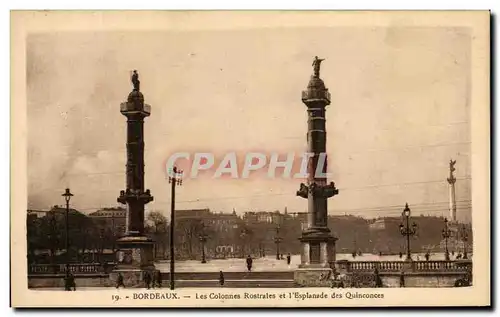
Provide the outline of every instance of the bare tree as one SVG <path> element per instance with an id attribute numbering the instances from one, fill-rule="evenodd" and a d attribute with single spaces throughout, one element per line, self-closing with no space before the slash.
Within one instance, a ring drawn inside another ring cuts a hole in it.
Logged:
<path id="1" fill-rule="evenodd" d="M 147 219 L 146 232 L 152 235 L 155 242 L 155 252 L 157 258 L 160 254 L 162 259 L 164 258 L 166 249 L 167 230 L 168 226 L 168 222 L 165 216 L 160 212 L 156 211 L 152 211 L 147 214 L 146 221 Z"/>

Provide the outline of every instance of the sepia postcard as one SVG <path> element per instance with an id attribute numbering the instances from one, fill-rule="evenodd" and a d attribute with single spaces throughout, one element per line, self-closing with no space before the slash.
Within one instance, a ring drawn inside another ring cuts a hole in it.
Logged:
<path id="1" fill-rule="evenodd" d="M 490 306 L 490 11 L 11 11 L 11 306 L 18 307 L 389 307 L 428 306 Z"/>

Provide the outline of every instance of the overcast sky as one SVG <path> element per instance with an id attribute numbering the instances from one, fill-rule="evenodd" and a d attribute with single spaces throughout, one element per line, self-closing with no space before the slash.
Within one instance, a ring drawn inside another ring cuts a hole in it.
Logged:
<path id="1" fill-rule="evenodd" d="M 170 154 L 179 151 L 208 151 L 221 156 L 230 151 L 241 153 L 249 151 L 302 153 L 306 147 L 307 115 L 301 96 L 312 72 L 311 62 L 315 54 L 325 59 L 320 73 L 333 98 L 327 110 L 327 143 L 329 171 L 341 193 L 329 200 L 329 214 L 349 213 L 366 216 L 399 215 L 406 201 L 416 214 L 446 215 L 448 196 L 447 178 L 449 158 L 456 159 L 458 215 L 459 219 L 470 218 L 470 109 L 469 100 L 470 38 L 466 29 L 442 28 L 277 28 L 232 31 L 56 33 L 30 35 L 27 40 L 28 146 L 29 208 L 45 209 L 63 202 L 61 194 L 68 185 L 76 196 L 71 200 L 74 208 L 89 212 L 101 207 L 117 206 L 116 198 L 125 187 L 125 162 L 126 118 L 120 114 L 119 107 L 132 89 L 129 76 L 132 69 L 138 69 L 146 102 L 152 106 L 152 115 L 145 120 L 145 142 L 146 186 L 155 198 L 146 208 L 169 213 L 170 192 L 163 165 Z M 247 180 L 209 179 L 186 180 L 178 190 L 178 208 L 209 208 L 216 211 L 282 210 L 287 206 L 289 212 L 304 212 L 307 207 L 307 201 L 294 195 L 302 180 L 266 179 L 258 176 Z"/>

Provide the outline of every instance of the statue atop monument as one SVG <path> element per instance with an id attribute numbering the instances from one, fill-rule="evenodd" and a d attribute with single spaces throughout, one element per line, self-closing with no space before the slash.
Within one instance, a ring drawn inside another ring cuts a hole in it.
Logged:
<path id="1" fill-rule="evenodd" d="M 318 56 L 315 56 L 315 57 L 312 64 L 314 71 L 314 77 L 315 77 L 319 78 L 320 74 L 320 70 L 321 62 L 325 60 L 326 59 L 319 59 Z"/>
<path id="2" fill-rule="evenodd" d="M 449 165 L 450 173 L 453 173 L 456 169 L 454 167 L 456 163 L 456 160 L 450 160 Z"/>
<path id="3" fill-rule="evenodd" d="M 132 75 L 131 80 L 133 84 L 135 92 L 140 90 L 140 85 L 139 76 L 136 70 L 133 70 L 133 74 Z"/>

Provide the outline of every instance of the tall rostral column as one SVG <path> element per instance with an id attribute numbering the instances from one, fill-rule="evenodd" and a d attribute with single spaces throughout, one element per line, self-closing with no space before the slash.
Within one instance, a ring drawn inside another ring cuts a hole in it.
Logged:
<path id="1" fill-rule="evenodd" d="M 119 112 L 127 118 L 127 136 L 126 189 L 121 191 L 117 201 L 127 206 L 126 234 L 117 241 L 118 250 L 117 255 L 117 266 L 112 275 L 112 279 L 118 278 L 118 272 L 123 275 L 125 287 L 142 287 L 144 271 L 154 270 L 153 247 L 153 241 L 144 235 L 144 215 L 145 205 L 153 200 L 149 189 L 144 190 L 144 118 L 150 115 L 151 107 L 144 103 L 144 97 L 140 90 L 140 83 L 137 71 L 134 70 L 132 77 L 133 91 L 129 94 L 126 102 L 121 103 Z"/>
<path id="2" fill-rule="evenodd" d="M 333 182 L 327 183 L 326 175 L 327 171 L 325 115 L 326 106 L 330 104 L 330 94 L 320 76 L 320 65 L 323 60 L 316 56 L 313 63 L 314 71 L 306 90 L 302 92 L 302 101 L 307 106 L 308 118 L 308 131 L 307 135 L 308 151 L 312 156 L 308 162 L 308 175 L 307 184 L 301 184 L 297 195 L 308 200 L 308 226 L 302 233 L 300 240 L 302 244 L 302 253 L 301 262 L 294 278 L 297 286 L 330 286 L 329 278 L 332 272 L 331 266 L 335 260 L 335 243 L 337 239 L 333 237 L 328 226 L 327 199 L 339 193 Z"/>
<path id="3" fill-rule="evenodd" d="M 456 223 L 456 211 L 457 213 L 456 204 L 455 187 L 456 179 L 454 175 L 456 160 L 450 160 L 449 165 L 449 176 L 447 179 L 449 186 L 449 205 L 450 219 L 452 223 Z"/>

